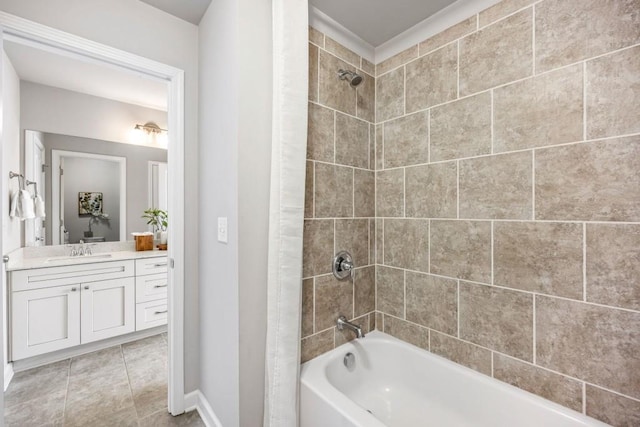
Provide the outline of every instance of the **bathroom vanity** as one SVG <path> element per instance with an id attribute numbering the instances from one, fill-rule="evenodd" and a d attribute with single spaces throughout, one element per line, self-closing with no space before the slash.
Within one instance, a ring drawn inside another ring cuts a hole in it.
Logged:
<path id="1" fill-rule="evenodd" d="M 156 251 L 139 252 L 127 250 L 84 256 L 64 256 L 23 258 L 8 265 L 10 360 L 15 361 L 164 325 L 167 323 L 167 261 L 166 252 Z"/>

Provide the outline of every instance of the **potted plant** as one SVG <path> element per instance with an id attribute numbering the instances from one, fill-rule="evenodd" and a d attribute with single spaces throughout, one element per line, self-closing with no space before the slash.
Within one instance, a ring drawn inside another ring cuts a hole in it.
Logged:
<path id="1" fill-rule="evenodd" d="M 153 226 L 154 232 L 159 233 L 159 239 L 161 244 L 167 244 L 167 238 L 168 216 L 166 211 L 156 208 L 149 208 L 143 212 L 142 218 L 147 219 L 147 224 Z"/>
<path id="2" fill-rule="evenodd" d="M 90 218 L 89 217 L 88 231 L 84 231 L 84 237 L 89 238 L 93 237 L 92 224 L 105 223 L 109 229 L 110 227 L 111 229 L 109 215 L 105 213 L 96 212 L 92 212 Z"/>

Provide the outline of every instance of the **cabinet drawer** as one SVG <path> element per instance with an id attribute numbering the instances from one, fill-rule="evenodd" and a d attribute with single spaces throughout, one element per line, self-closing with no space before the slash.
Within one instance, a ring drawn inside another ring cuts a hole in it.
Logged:
<path id="1" fill-rule="evenodd" d="M 96 281 L 115 279 L 134 276 L 134 260 L 106 262 L 43 268 L 14 271 L 10 273 L 11 289 L 13 292 L 83 283 L 90 283 Z"/>
<path id="2" fill-rule="evenodd" d="M 167 272 L 168 260 L 166 256 L 156 257 L 151 258 L 139 259 L 135 261 L 136 275 L 137 276 L 147 275 L 152 274 L 165 273 Z"/>
<path id="3" fill-rule="evenodd" d="M 168 305 L 166 300 L 160 300 L 154 301 L 136 304 L 136 329 L 137 331 L 167 324 L 167 315 Z"/>
<path id="4" fill-rule="evenodd" d="M 167 299 L 167 290 L 168 280 L 167 273 L 159 273 L 161 274 L 156 274 L 136 277 L 136 302 L 139 303 L 163 299 Z"/>

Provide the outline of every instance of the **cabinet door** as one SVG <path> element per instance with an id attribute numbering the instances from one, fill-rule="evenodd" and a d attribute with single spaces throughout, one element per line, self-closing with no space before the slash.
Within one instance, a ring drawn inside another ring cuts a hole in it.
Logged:
<path id="1" fill-rule="evenodd" d="M 87 343 L 135 331 L 135 279 L 131 277 L 83 284 L 81 295 L 81 343 Z"/>
<path id="2" fill-rule="evenodd" d="M 12 360 L 16 360 L 62 349 L 80 344 L 80 284 L 11 293 L 12 315 Z"/>

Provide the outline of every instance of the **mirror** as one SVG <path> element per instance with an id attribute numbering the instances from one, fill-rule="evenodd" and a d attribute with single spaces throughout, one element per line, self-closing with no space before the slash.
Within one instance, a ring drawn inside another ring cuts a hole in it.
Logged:
<path id="1" fill-rule="evenodd" d="M 36 190 L 44 205 L 45 217 L 14 222 L 21 228 L 22 246 L 34 246 L 69 243 L 131 240 L 131 232 L 152 231 L 141 214 L 150 207 L 167 210 L 167 143 L 166 139 L 168 87 L 165 80 L 150 78 L 75 57 L 13 41 L 5 41 L 4 46 L 6 63 L 12 68 L 20 84 L 15 94 L 20 113 L 20 139 L 12 150 L 16 158 L 11 160 L 13 170 L 22 170 L 27 180 L 34 183 L 27 188 L 35 196 Z M 9 193 L 18 191 L 18 180 L 11 180 Z"/>
<path id="2" fill-rule="evenodd" d="M 32 222 L 36 225 L 25 231 L 27 245 L 34 246 L 39 242 L 46 244 L 78 243 L 81 239 L 85 242 L 103 242 L 129 240 L 132 232 L 149 230 L 145 220 L 141 218 L 142 212 L 150 206 L 166 210 L 167 198 L 167 149 L 116 143 L 100 140 L 29 130 L 25 130 L 25 161 L 33 164 L 32 170 L 44 170 L 37 185 L 39 192 L 45 203 L 47 215 L 43 221 L 27 220 L 25 225 Z M 28 144 L 36 146 L 27 151 Z"/>

